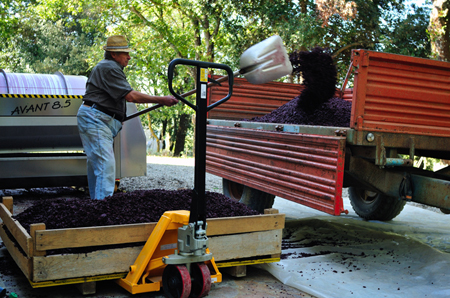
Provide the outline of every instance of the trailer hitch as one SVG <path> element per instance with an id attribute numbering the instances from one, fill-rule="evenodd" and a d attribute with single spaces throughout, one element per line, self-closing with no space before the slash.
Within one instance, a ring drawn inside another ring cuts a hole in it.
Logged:
<path id="1" fill-rule="evenodd" d="M 382 167 L 382 168 L 386 166 L 390 167 L 401 166 L 406 166 L 413 167 L 413 157 L 406 159 L 394 157 L 387 157 L 386 148 L 384 142 L 383 137 L 380 135 L 373 136 L 373 133 L 369 133 L 366 138 L 370 143 L 369 139 L 376 142 L 375 165 Z"/>
<path id="2" fill-rule="evenodd" d="M 399 188 L 399 195 L 400 199 L 410 201 L 412 201 L 412 195 L 414 190 L 413 187 L 413 182 L 410 173 L 406 172 L 403 177 L 400 183 Z"/>

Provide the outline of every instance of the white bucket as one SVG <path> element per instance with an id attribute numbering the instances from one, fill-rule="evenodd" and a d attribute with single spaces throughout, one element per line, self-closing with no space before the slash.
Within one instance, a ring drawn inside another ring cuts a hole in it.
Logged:
<path id="1" fill-rule="evenodd" d="M 247 49 L 240 57 L 240 68 L 245 78 L 252 84 L 261 84 L 275 80 L 287 75 L 291 74 L 293 69 L 280 36 L 275 35 Z"/>

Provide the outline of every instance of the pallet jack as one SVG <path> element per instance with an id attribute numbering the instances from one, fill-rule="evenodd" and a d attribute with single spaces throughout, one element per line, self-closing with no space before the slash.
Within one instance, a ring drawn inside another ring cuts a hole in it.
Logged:
<path id="1" fill-rule="evenodd" d="M 131 265 L 127 276 L 116 282 L 132 294 L 159 291 L 162 287 L 166 296 L 170 298 L 204 297 L 209 293 L 212 283 L 222 282 L 222 277 L 208 248 L 206 213 L 205 182 L 206 176 L 206 144 L 207 112 L 228 100 L 232 94 L 234 75 L 244 74 L 247 80 L 256 84 L 261 84 L 279 78 L 292 72 L 292 68 L 281 40 L 280 36 L 274 36 L 250 48 L 241 56 L 241 70 L 234 73 L 228 65 L 184 59 L 176 59 L 170 62 L 168 71 L 169 89 L 172 95 L 193 109 L 196 113 L 195 164 L 194 187 L 190 211 L 182 210 L 165 212 L 158 222 L 133 265 Z M 174 91 L 172 84 L 174 72 L 176 65 L 196 67 L 196 105 L 194 105 L 183 97 L 194 93 L 180 95 Z M 228 79 L 228 94 L 220 100 L 208 106 L 207 101 L 207 89 L 211 80 L 208 76 L 208 69 L 220 69 L 226 71 L 227 75 L 221 81 Z M 141 114 L 140 112 L 129 116 L 126 120 Z M 156 107 L 147 108 L 146 112 Z"/>
<path id="2" fill-rule="evenodd" d="M 208 239 L 206 235 L 206 200 L 205 196 L 206 160 L 206 140 L 207 112 L 214 107 L 226 101 L 231 97 L 234 77 L 231 68 L 227 65 L 183 59 L 175 59 L 169 65 L 169 90 L 175 97 L 196 111 L 195 165 L 194 186 L 190 212 L 182 210 L 178 211 L 168 211 L 163 214 L 126 277 L 117 281 L 120 285 L 133 294 L 154 291 L 159 291 L 162 285 L 166 296 L 179 298 L 196 297 L 202 297 L 208 294 L 212 283 L 221 281 L 222 277 L 216 266 L 211 253 L 208 249 Z M 179 64 L 197 67 L 197 95 L 196 106 L 175 92 L 172 86 L 174 69 Z M 229 89 L 227 94 L 224 98 L 212 105 L 208 106 L 206 94 L 209 68 L 222 69 L 227 72 Z"/>

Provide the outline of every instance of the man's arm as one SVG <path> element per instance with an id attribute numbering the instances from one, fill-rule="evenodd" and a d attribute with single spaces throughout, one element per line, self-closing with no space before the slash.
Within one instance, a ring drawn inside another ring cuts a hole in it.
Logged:
<path id="1" fill-rule="evenodd" d="M 175 97 L 171 96 L 153 96 L 139 92 L 139 91 L 132 90 L 132 91 L 128 93 L 125 97 L 126 101 L 130 102 L 139 103 L 154 103 L 161 104 L 166 106 L 170 106 L 174 105 L 178 103 L 178 101 Z"/>

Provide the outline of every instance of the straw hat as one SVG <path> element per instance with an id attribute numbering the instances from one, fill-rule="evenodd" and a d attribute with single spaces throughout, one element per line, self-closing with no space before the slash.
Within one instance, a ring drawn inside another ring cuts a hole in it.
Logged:
<path id="1" fill-rule="evenodd" d="M 113 36 L 108 37 L 106 46 L 102 47 L 105 51 L 116 52 L 129 52 L 134 51 L 128 47 L 128 43 L 124 35 L 115 35 Z"/>

